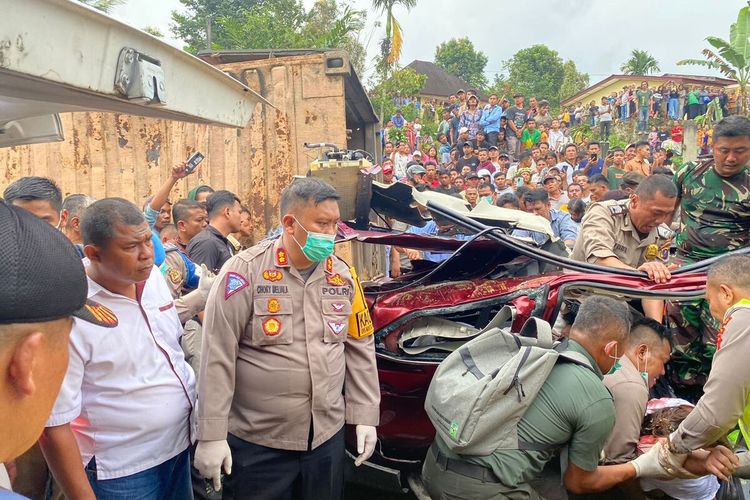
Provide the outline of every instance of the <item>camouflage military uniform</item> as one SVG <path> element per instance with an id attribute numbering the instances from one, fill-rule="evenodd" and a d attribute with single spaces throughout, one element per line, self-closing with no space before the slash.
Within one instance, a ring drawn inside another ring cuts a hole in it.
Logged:
<path id="1" fill-rule="evenodd" d="M 692 163 L 687 163 L 676 172 L 674 180 L 677 186 L 681 212 L 680 229 L 676 237 L 677 251 L 677 264 L 685 265 L 723 254 L 750 245 L 750 172 L 747 168 L 731 178 L 723 178 L 715 172 L 713 159 Z M 670 324 L 676 331 L 676 351 L 672 361 L 676 377 L 684 384 L 704 384 L 714 352 L 718 323 L 711 317 L 706 300 L 685 304 L 670 303 L 667 308 Z"/>
<path id="2" fill-rule="evenodd" d="M 724 178 L 715 173 L 713 159 L 703 162 L 686 164 L 674 174 L 679 193 L 681 212 L 681 229 L 677 236 L 678 255 L 684 262 L 694 262 L 723 254 L 730 251 L 745 247 L 750 243 L 750 173 L 747 168 L 732 178 Z"/>

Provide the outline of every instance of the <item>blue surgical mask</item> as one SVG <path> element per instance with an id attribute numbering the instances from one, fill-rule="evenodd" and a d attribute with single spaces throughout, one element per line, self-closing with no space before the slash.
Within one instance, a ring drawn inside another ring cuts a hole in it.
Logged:
<path id="1" fill-rule="evenodd" d="M 488 203 L 491 204 L 493 203 L 492 196 L 486 196 L 482 198 Z"/>
<path id="2" fill-rule="evenodd" d="M 313 262 L 321 262 L 333 254 L 335 241 L 335 235 L 313 232 L 308 231 L 295 217 L 295 220 L 307 234 L 306 245 L 300 245 L 298 241 L 293 237 L 294 241 L 296 242 L 307 259 Z"/>

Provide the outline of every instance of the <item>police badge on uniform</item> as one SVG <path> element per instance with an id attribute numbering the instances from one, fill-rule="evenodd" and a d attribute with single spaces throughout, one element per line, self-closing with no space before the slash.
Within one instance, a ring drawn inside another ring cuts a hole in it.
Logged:
<path id="1" fill-rule="evenodd" d="M 654 244 L 651 244 L 646 247 L 646 249 L 644 253 L 645 260 L 650 261 L 652 261 L 656 259 L 659 255 L 659 249 L 658 245 Z"/>

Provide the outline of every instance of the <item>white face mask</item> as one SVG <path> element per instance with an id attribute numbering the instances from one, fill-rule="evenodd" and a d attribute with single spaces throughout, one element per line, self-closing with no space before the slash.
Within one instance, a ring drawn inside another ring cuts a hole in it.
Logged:
<path id="1" fill-rule="evenodd" d="M 614 363 L 610 371 L 606 374 L 610 375 L 614 374 L 616 371 L 620 369 L 621 365 L 621 356 L 617 357 L 617 344 L 615 347 L 615 353 L 614 355 L 610 355 L 608 356 L 616 361 Z"/>

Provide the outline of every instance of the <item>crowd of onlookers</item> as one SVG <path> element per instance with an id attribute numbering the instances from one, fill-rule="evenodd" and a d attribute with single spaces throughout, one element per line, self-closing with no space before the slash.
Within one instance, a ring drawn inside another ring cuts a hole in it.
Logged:
<path id="1" fill-rule="evenodd" d="M 681 141 L 682 127 L 675 125 L 670 133 L 658 132 L 656 142 L 640 141 L 623 148 L 611 148 L 604 157 L 599 142 L 588 142 L 580 146 L 570 143 L 565 144 L 558 153 L 546 141 L 535 144 L 520 153 L 517 161 L 506 151 L 485 142 L 481 133 L 473 140 L 466 140 L 460 143 L 460 157 L 452 150 L 446 162 L 432 153 L 423 154 L 419 148 L 410 153 L 407 142 L 396 144 L 386 143 L 381 166 L 384 183 L 390 184 L 400 181 L 418 188 L 461 197 L 473 208 L 481 201 L 505 208 L 525 209 L 525 200 L 534 190 L 543 190 L 552 209 L 570 213 L 574 221 L 579 222 L 588 202 L 625 198 L 642 178 L 657 173 L 673 173 L 672 167 L 673 147 Z M 660 141 L 659 133 L 668 136 Z"/>
<path id="2" fill-rule="evenodd" d="M 608 142 L 615 123 L 636 119 L 636 135 L 650 143 L 652 155 L 660 146 L 676 155 L 681 153 L 685 119 L 690 120 L 706 113 L 709 103 L 716 100 L 724 116 L 737 112 L 739 102 L 734 91 L 728 93 L 723 89 L 704 86 L 688 86 L 671 82 L 651 88 L 645 80 L 640 86 L 631 85 L 587 105 L 581 102 L 560 109 L 559 113 L 552 114 L 550 102 L 530 96 L 527 104 L 523 94 L 514 94 L 511 102 L 508 98 L 490 94 L 485 104 L 475 92 L 461 89 L 449 98 L 442 108 L 442 117 L 432 118 L 441 110 L 430 104 L 428 114 L 424 106 L 417 107 L 418 115 L 438 124 L 434 136 L 427 132 L 420 116 L 407 120 L 399 107 L 387 122 L 381 134 L 382 145 L 386 155 L 391 156 L 393 146 L 399 154 L 393 159 L 397 174 L 403 176 L 407 159 L 397 142 L 404 142 L 409 153 L 418 149 L 423 161 L 433 160 L 438 167 L 453 168 L 462 156 L 464 143 L 471 142 L 475 153 L 482 149 L 497 148 L 499 154 L 507 154 L 511 160 L 519 160 L 522 152 L 545 143 L 553 153 L 560 154 L 567 145 L 573 143 L 587 148 L 585 134 L 573 135 L 572 129 L 582 124 L 598 128 L 599 140 Z M 710 154 L 712 132 L 708 125 L 701 125 L 697 131 L 697 145 L 701 154 Z M 398 104 L 408 103 L 406 99 L 397 96 Z M 393 129 L 399 129 L 402 133 L 392 134 Z"/>

